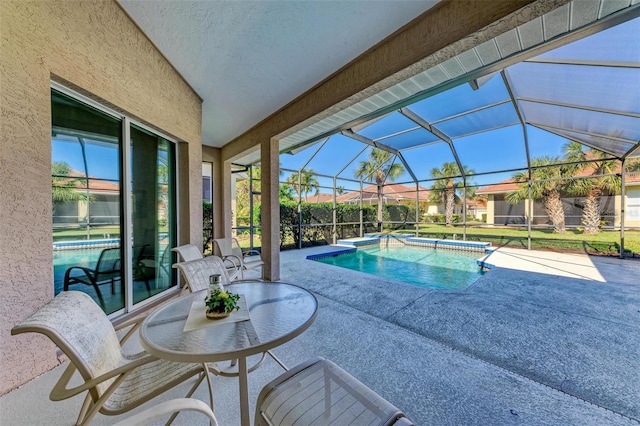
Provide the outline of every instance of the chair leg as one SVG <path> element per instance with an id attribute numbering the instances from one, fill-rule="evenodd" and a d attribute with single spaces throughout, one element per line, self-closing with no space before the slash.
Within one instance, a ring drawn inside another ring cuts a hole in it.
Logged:
<path id="1" fill-rule="evenodd" d="M 90 407 L 93 402 L 91 396 L 89 392 L 87 392 L 87 394 L 85 398 L 79 414 L 78 418 L 76 422 L 76 426 L 81 425 L 83 424 L 83 420 L 84 420 Z"/>
<path id="2" fill-rule="evenodd" d="M 202 363 L 204 370 L 200 375 L 196 382 L 187 394 L 185 398 L 190 398 L 205 378 L 206 377 L 208 384 L 209 395 L 210 403 L 210 407 L 213 412 L 214 410 L 213 389 L 213 385 L 211 379 L 209 375 L 210 374 L 209 369 L 206 363 Z M 170 425 L 180 412 L 175 412 L 169 419 L 165 425 Z"/>
<path id="3" fill-rule="evenodd" d="M 105 305 L 104 300 L 98 285 L 94 283 L 93 282 L 93 286 L 96 292 L 100 302 L 101 305 L 104 309 Z"/>

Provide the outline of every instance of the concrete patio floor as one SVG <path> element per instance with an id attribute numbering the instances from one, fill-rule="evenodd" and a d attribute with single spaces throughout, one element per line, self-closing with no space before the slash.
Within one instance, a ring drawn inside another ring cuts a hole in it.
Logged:
<path id="1" fill-rule="evenodd" d="M 448 291 L 422 288 L 307 260 L 306 255 L 332 250 L 327 246 L 281 253 L 282 280 L 310 289 L 319 299 L 319 316 L 311 328 L 289 343 L 275 349 L 274 353 L 290 366 L 316 355 L 331 359 L 394 404 L 418 425 L 640 425 L 640 261 L 499 249 L 485 260 L 495 267 L 465 290 Z M 4 425 L 73 425 L 81 404 L 81 397 L 52 403 L 47 396 L 63 369 L 63 365 L 0 398 L 0 423 Z M 239 424 L 237 380 L 215 377 L 216 414 L 222 426 Z M 251 402 L 255 400 L 262 386 L 283 370 L 270 359 L 249 377 Z M 185 396 L 189 382 L 143 406 L 136 412 L 162 400 Z M 183 412 L 174 424 L 205 424 L 203 417 Z M 98 415 L 92 424 L 105 426 L 128 416 L 109 417 Z M 207 401 L 206 386 L 201 386 L 195 396 Z"/>

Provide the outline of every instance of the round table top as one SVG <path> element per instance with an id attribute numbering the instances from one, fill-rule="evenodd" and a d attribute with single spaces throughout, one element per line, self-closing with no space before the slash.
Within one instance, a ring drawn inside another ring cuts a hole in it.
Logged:
<path id="1" fill-rule="evenodd" d="M 145 319 L 140 329 L 140 343 L 147 352 L 160 358 L 183 362 L 212 362 L 232 359 L 264 352 L 288 341 L 300 334 L 312 324 L 317 314 L 317 300 L 309 291 L 291 284 L 256 281 L 227 284 L 224 290 L 244 296 L 249 315 L 249 320 L 217 323 L 213 320 L 204 327 L 188 331 L 184 331 L 190 311 L 194 302 L 202 302 L 207 294 L 206 290 L 182 296 L 157 309 Z"/>

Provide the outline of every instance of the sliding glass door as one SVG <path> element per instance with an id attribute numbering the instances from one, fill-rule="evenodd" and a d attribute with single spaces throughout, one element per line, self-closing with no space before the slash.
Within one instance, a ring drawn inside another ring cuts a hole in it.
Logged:
<path id="1" fill-rule="evenodd" d="M 175 272 L 171 267 L 177 231 L 176 196 L 176 149 L 174 143 L 158 134 L 132 122 L 128 118 L 84 100 L 52 89 L 52 214 L 54 262 L 54 294 L 70 289 L 86 292 L 108 313 L 128 310 L 137 304 L 175 285 Z"/>

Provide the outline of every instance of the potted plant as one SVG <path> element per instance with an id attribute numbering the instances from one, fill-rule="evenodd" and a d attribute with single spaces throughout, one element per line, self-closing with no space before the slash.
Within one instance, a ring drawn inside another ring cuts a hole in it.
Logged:
<path id="1" fill-rule="evenodd" d="M 206 314 L 207 318 L 212 319 L 219 319 L 227 317 L 235 310 L 239 309 L 238 301 L 240 297 L 238 294 L 233 294 L 229 292 L 216 288 L 209 293 L 205 298 Z"/>

